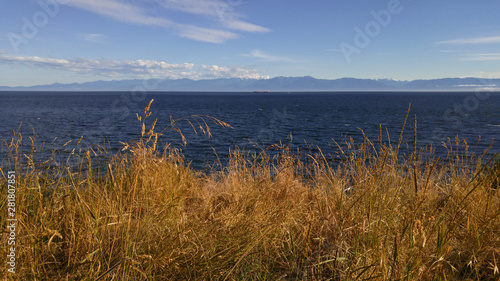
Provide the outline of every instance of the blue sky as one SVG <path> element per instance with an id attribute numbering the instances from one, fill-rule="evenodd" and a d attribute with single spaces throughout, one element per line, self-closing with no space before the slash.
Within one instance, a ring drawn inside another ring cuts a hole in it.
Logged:
<path id="1" fill-rule="evenodd" d="M 318 78 L 334 79 L 344 77 L 367 78 L 387 78 L 405 80 L 471 76 L 489 78 L 500 78 L 500 1 L 440 0 L 314 0 L 310 1 L 286 0 L 41 0 L 0 1 L 0 86 L 24 86 L 41 84 L 82 82 L 100 80 L 167 78 L 183 78 L 200 79 L 237 77 L 262 79 L 279 76 L 312 76 Z"/>

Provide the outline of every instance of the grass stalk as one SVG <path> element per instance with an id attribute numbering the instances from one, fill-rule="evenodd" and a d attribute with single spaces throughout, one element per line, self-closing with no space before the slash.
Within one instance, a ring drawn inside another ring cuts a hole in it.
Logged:
<path id="1" fill-rule="evenodd" d="M 99 164 L 99 151 L 81 149 L 78 141 L 65 144 L 73 153 L 60 168 L 49 168 L 46 161 L 37 161 L 36 154 L 30 154 L 28 164 L 20 164 L 22 141 L 36 146 L 35 136 L 24 140 L 16 131 L 7 142 L 11 159 L 0 167 L 0 185 L 7 186 L 7 170 L 15 163 L 19 178 L 16 199 L 20 227 L 16 237 L 16 253 L 19 262 L 16 277 L 5 271 L 0 274 L 1 279 L 37 280 L 370 280 L 499 280 L 498 262 L 500 258 L 500 192 L 496 187 L 499 173 L 498 155 L 486 161 L 486 154 L 473 155 L 463 140 L 448 143 L 448 157 L 433 157 L 431 148 L 418 147 L 416 116 L 413 127 L 413 142 L 405 143 L 403 134 L 410 107 L 407 112 L 397 146 L 383 140 L 373 143 L 366 137 L 359 145 L 350 140 L 336 146 L 343 159 L 335 163 L 318 147 L 318 155 L 302 155 L 279 143 L 253 155 L 240 149 L 232 150 L 227 161 L 218 160 L 218 168 L 205 173 L 195 170 L 185 163 L 182 154 L 168 145 L 160 150 L 158 146 L 157 120 L 149 124 L 151 101 L 142 115 L 137 118 L 143 128 L 141 140 L 124 144 L 123 150 Z M 207 121 L 218 123 L 208 117 L 191 120 L 188 125 L 208 134 Z M 7 212 L 8 199 L 2 195 L 0 202 L 2 215 Z M 401 154 L 402 145 L 414 146 L 411 155 Z M 186 119 L 172 119 L 170 126 L 175 133 L 179 122 Z M 4 264 L 8 248 L 3 246 L 0 251 Z M 7 225 L 6 216 L 0 216 L 0 223 Z"/>

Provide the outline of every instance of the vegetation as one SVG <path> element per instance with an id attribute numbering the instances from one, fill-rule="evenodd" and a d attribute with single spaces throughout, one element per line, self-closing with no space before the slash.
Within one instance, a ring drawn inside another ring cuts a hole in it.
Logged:
<path id="1" fill-rule="evenodd" d="M 16 274 L 7 273 L 6 258 L 8 248 L 5 242 L 1 248 L 2 279 L 15 280 L 368 280 L 498 280 L 500 255 L 500 164 L 485 154 L 476 155 L 469 151 L 466 141 L 457 139 L 444 144 L 449 152 L 445 159 L 434 157 L 431 148 L 418 148 L 416 140 L 416 120 L 414 126 L 413 154 L 401 154 L 402 138 L 395 144 L 381 139 L 375 143 L 367 139 L 358 144 L 351 140 L 338 144 L 338 150 L 345 160 L 335 164 L 322 155 L 302 155 L 277 144 L 257 155 L 233 149 L 227 166 L 204 174 L 189 167 L 179 152 L 168 146 L 160 148 L 154 122 L 146 126 L 150 103 L 139 120 L 143 125 L 141 140 L 124 144 L 124 151 L 96 164 L 98 150 L 75 147 L 66 165 L 56 167 L 33 161 L 33 154 L 21 155 L 22 136 L 17 133 L 5 145 L 11 156 L 1 169 L 0 221 L 3 226 L 7 225 L 7 163 L 16 169 L 17 263 Z M 209 133 L 206 118 L 199 117 L 190 124 Z M 220 125 L 228 125 L 216 119 L 210 119 Z M 6 230 L 1 241 L 6 241 Z"/>

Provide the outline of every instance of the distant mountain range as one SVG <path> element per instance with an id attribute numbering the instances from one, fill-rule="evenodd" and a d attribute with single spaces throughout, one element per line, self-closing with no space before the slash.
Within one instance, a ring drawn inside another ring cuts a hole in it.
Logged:
<path id="1" fill-rule="evenodd" d="M 423 80 L 403 81 L 388 79 L 358 79 L 354 78 L 326 79 L 317 79 L 310 76 L 303 77 L 277 77 L 269 79 L 241 79 L 237 78 L 196 80 L 186 79 L 158 79 L 146 80 L 136 79 L 128 80 L 100 81 L 81 83 L 40 85 L 27 87 L 10 87 L 0 86 L 0 91 L 130 91 L 145 88 L 150 91 L 239 91 L 243 92 L 254 91 L 367 91 L 472 91 L 483 88 L 500 90 L 500 79 L 464 78 L 450 78 Z"/>

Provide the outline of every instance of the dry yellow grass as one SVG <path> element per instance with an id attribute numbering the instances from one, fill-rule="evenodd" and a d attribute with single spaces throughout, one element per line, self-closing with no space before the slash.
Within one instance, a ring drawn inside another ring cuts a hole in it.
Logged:
<path id="1" fill-rule="evenodd" d="M 21 136 L 16 135 L 8 146 L 18 175 L 16 199 L 18 226 L 16 254 L 18 259 L 17 274 L 9 274 L 3 261 L 2 278 L 10 280 L 368 280 L 499 280 L 500 240 L 500 196 L 498 186 L 500 164 L 493 159 L 467 152 L 467 144 L 460 140 L 446 143 L 450 153 L 446 159 L 436 159 L 424 149 L 416 147 L 412 155 L 401 155 L 398 147 L 382 142 L 375 144 L 367 139 L 359 144 L 349 141 L 339 145 L 339 151 L 346 160 L 334 164 L 321 155 L 302 156 L 283 147 L 277 154 L 271 155 L 265 151 L 255 156 L 240 150 L 232 151 L 227 167 L 205 174 L 191 169 L 178 152 L 168 147 L 159 150 L 157 143 L 159 134 L 154 132 L 154 122 L 148 133 L 144 124 L 141 141 L 124 145 L 125 151 L 102 163 L 95 163 L 97 151 L 75 149 L 72 166 L 49 168 L 35 161 L 20 164 L 21 157 L 17 151 Z M 1 224 L 6 226 L 6 197 L 1 195 Z M 190 124 L 197 124 L 207 131 L 205 119 L 196 119 Z M 3 190 L 6 185 L 6 169 L 4 165 L 0 182 Z M 7 252 L 7 245 L 2 244 L 0 255 L 4 262 Z M 150 105 L 139 120 L 145 124 Z"/>

